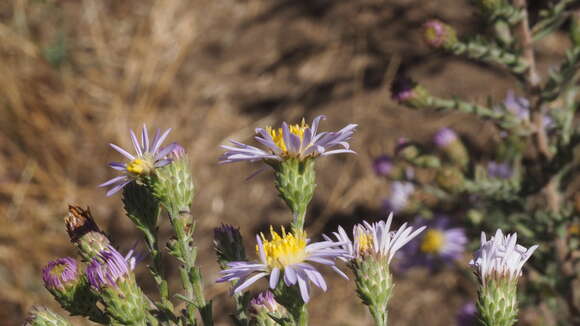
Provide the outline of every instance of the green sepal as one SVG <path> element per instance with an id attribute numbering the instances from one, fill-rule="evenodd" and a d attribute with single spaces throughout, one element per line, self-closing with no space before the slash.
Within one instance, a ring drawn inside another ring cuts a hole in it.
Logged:
<path id="1" fill-rule="evenodd" d="M 486 284 L 481 287 L 478 294 L 477 308 L 478 312 L 478 317 L 482 326 L 511 326 L 515 324 L 517 320 L 518 311 L 517 294 L 517 280 L 513 280 L 508 277 L 493 277 L 486 280 Z"/>
<path id="2" fill-rule="evenodd" d="M 76 284 L 68 284 L 61 288 L 48 289 L 55 299 L 60 304 L 62 308 L 69 312 L 73 316 L 82 316 L 87 317 L 92 321 L 103 324 L 107 324 L 109 322 L 109 318 L 97 307 L 97 303 L 100 298 L 92 292 L 86 278 L 82 277 Z"/>
<path id="3" fill-rule="evenodd" d="M 134 275 L 130 273 L 122 279 L 119 279 L 116 284 L 118 286 L 106 286 L 96 291 L 105 307 L 105 311 L 111 318 L 115 322 L 124 325 L 145 325 L 148 312 L 148 303 L 145 296 L 140 287 L 136 283 Z"/>

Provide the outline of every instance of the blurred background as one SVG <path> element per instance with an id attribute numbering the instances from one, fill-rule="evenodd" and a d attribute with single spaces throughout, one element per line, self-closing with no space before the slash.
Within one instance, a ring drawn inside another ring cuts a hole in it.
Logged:
<path id="1" fill-rule="evenodd" d="M 290 215 L 275 191 L 271 173 L 264 173 L 249 181 L 245 178 L 260 167 L 256 164 L 217 165 L 221 145 L 231 138 L 251 142 L 254 128 L 326 114 L 322 129 L 335 130 L 349 123 L 360 124 L 351 145 L 358 155 L 333 156 L 318 161 L 318 186 L 307 220 L 307 231 L 315 238 L 341 224 L 350 225 L 368 217 L 385 218 L 381 202 L 389 193 L 389 185 L 373 172 L 373 158 L 393 150 L 399 136 L 427 142 L 440 127 L 453 127 L 475 148 L 483 151 L 496 132 L 491 126 L 459 114 L 448 115 L 404 109 L 390 99 L 389 87 L 397 69 L 403 69 L 437 95 L 484 101 L 487 95 L 501 100 L 514 81 L 496 69 L 431 52 L 421 41 L 420 26 L 425 20 L 437 17 L 453 25 L 462 35 L 477 31 L 480 24 L 466 0 L 365 0 L 349 1 L 327 0 L 124 0 L 13 0 L 0 2 L 0 320 L 2 325 L 19 325 L 32 304 L 43 304 L 62 312 L 41 284 L 40 270 L 49 260 L 74 253 L 64 230 L 63 220 L 68 204 L 89 206 L 98 223 L 124 251 L 141 239 L 123 213 L 119 195 L 108 198 L 97 186 L 114 175 L 106 163 L 119 157 L 107 143 L 130 147 L 129 128 L 138 129 L 144 122 L 151 128 L 174 128 L 168 140 L 180 142 L 190 153 L 197 190 L 193 211 L 198 220 L 197 242 L 208 295 L 215 298 L 214 310 L 219 325 L 228 325 L 231 306 L 226 285 L 214 283 L 218 269 L 212 249 L 212 229 L 223 222 L 241 226 L 246 241 L 268 224 L 288 223 Z M 417 268 L 397 277 L 390 317 L 398 325 L 453 325 L 457 310 L 475 295 L 475 283 L 469 273 L 461 273 L 471 254 L 466 254 L 465 258 L 436 272 Z M 311 305 L 311 325 L 371 325 L 370 315 L 353 294 L 354 286 L 327 272 L 331 281 L 328 293 L 315 292 Z M 565 36 L 557 33 L 542 41 L 538 54 L 543 70 L 567 48 Z M 154 287 L 144 265 L 139 267 L 139 281 L 152 291 Z M 173 287 L 178 290 L 176 270 L 172 269 Z M 160 228 L 167 235 L 167 220 Z M 72 319 L 74 324 L 83 325 L 81 319 Z M 253 241 L 246 242 L 251 254 Z"/>

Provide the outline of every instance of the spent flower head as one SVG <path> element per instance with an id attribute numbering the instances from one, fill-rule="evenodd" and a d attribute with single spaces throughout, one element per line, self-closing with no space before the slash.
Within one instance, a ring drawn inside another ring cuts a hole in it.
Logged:
<path id="1" fill-rule="evenodd" d="M 423 27 L 424 29 L 423 36 L 426 43 L 430 46 L 434 48 L 450 48 L 458 42 L 455 30 L 449 25 L 439 20 L 434 19 L 426 22 Z"/>
<path id="2" fill-rule="evenodd" d="M 162 135 L 158 128 L 154 137 L 150 142 L 146 125 L 144 125 L 141 134 L 141 141 L 139 142 L 136 135 L 132 129 L 130 133 L 131 140 L 136 154 L 132 154 L 115 144 L 110 144 L 110 146 L 129 160 L 127 163 L 117 162 L 110 163 L 109 166 L 114 169 L 122 172 L 122 175 L 113 178 L 99 185 L 99 187 L 111 187 L 105 195 L 111 196 L 120 190 L 129 183 L 142 177 L 152 174 L 155 170 L 168 164 L 173 160 L 167 156 L 174 150 L 175 144 L 171 144 L 161 148 L 162 143 L 167 137 L 172 128 L 166 130 Z"/>
<path id="3" fill-rule="evenodd" d="M 268 277 L 270 289 L 275 289 L 282 278 L 286 286 L 298 285 L 303 302 L 308 302 L 310 297 L 310 282 L 326 292 L 327 286 L 325 280 L 317 269 L 310 263 L 318 263 L 330 267 L 342 276 L 346 278 L 345 274 L 336 267 L 336 259 L 345 255 L 346 251 L 340 247 L 341 243 L 326 241 L 311 243 L 303 230 L 294 233 L 288 232 L 283 228 L 280 233 L 274 231 L 272 226 L 270 229 L 271 239 L 269 240 L 262 234 L 256 236 L 257 241 L 256 250 L 260 260 L 256 262 L 239 261 L 227 263 L 227 269 L 220 272 L 223 276 L 216 282 L 237 281 L 233 289 L 233 293 L 239 293 L 261 278 Z"/>
<path id="4" fill-rule="evenodd" d="M 537 245 L 527 248 L 517 244 L 517 233 L 505 235 L 499 228 L 494 235 L 487 241 L 486 234 L 482 231 L 481 238 L 481 248 L 475 253 L 475 257 L 470 261 L 470 265 L 474 268 L 484 287 L 488 279 L 506 278 L 510 280 L 516 281 L 521 274 L 522 268 L 524 264 L 538 247 Z"/>
<path id="5" fill-rule="evenodd" d="M 303 119 L 301 124 L 289 125 L 284 121 L 281 128 L 275 129 L 271 127 L 264 128 L 257 128 L 256 133 L 255 140 L 265 146 L 266 150 L 231 140 L 233 146 L 221 145 L 226 151 L 220 159 L 220 163 L 230 163 L 244 161 L 254 162 L 255 161 L 263 161 L 269 163 L 283 161 L 289 158 L 296 158 L 300 160 L 342 153 L 353 153 L 348 142 L 351 138 L 357 126 L 356 124 L 350 124 L 336 132 L 318 132 L 318 127 L 321 120 L 326 118 L 322 115 L 315 118 L 310 127 Z"/>

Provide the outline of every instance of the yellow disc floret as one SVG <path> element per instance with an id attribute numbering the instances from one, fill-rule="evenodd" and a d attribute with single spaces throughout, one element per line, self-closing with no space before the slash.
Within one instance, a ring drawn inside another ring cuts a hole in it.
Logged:
<path id="1" fill-rule="evenodd" d="M 141 158 L 137 158 L 128 163 L 125 169 L 129 172 L 136 175 L 141 175 L 148 174 L 152 171 L 153 167 L 153 165 L 149 160 Z"/>
<path id="2" fill-rule="evenodd" d="M 283 128 L 274 129 L 271 127 L 267 127 L 266 130 L 270 135 L 277 146 L 285 153 L 287 153 L 287 148 L 284 139 Z M 308 124 L 307 124 L 303 118 L 301 124 L 289 125 L 289 132 L 299 137 L 302 142 L 305 130 L 309 128 Z"/>
<path id="3" fill-rule="evenodd" d="M 356 248 L 358 255 L 362 255 L 369 252 L 373 249 L 374 245 L 373 236 L 367 232 L 366 232 L 362 230 L 357 235 L 357 239 L 358 247 Z"/>
<path id="4" fill-rule="evenodd" d="M 422 240 L 420 248 L 422 252 L 427 253 L 432 253 L 432 254 L 440 252 L 443 246 L 445 241 L 445 237 L 443 233 L 439 230 L 428 230 Z"/>
<path id="5" fill-rule="evenodd" d="M 287 266 L 298 263 L 303 262 L 307 255 L 306 250 L 307 241 L 306 240 L 306 235 L 303 231 L 296 234 L 291 233 L 287 233 L 283 227 L 282 228 L 281 234 L 279 234 L 273 230 L 273 227 L 270 227 L 271 240 L 267 240 L 263 234 L 260 235 L 262 239 L 267 265 L 271 268 L 276 268 L 283 269 Z M 259 248 L 257 245 L 256 249 L 259 255 Z"/>

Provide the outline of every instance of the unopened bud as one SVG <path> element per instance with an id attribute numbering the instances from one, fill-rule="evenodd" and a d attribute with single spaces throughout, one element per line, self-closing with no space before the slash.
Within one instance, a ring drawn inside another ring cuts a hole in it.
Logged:
<path id="1" fill-rule="evenodd" d="M 39 306 L 35 306 L 30 312 L 28 316 L 23 325 L 26 326 L 70 326 L 72 325 L 61 316 L 55 313 L 48 308 Z"/>
<path id="2" fill-rule="evenodd" d="M 462 168 L 466 168 L 469 162 L 469 155 L 463 143 L 456 133 L 452 129 L 448 128 L 443 128 L 438 131 L 434 137 L 434 142 L 438 148 L 445 152 L 445 153 L 452 162 Z"/>
<path id="3" fill-rule="evenodd" d="M 426 43 L 433 48 L 439 49 L 440 48 L 450 49 L 458 42 L 455 30 L 449 25 L 444 23 L 439 20 L 430 20 L 424 24 L 424 32 L 423 36 Z"/>
<path id="4" fill-rule="evenodd" d="M 227 224 L 223 224 L 219 227 L 214 229 L 214 246 L 216 251 L 218 262 L 222 268 L 225 268 L 227 263 L 235 261 L 242 261 L 246 260 L 246 256 L 241 235 L 239 229 Z"/>
<path id="5" fill-rule="evenodd" d="M 411 79 L 404 76 L 401 76 L 395 79 L 391 87 L 391 95 L 392 99 L 402 104 L 407 105 L 413 108 L 423 108 L 429 106 L 430 95 L 428 91 L 423 87 Z"/>

